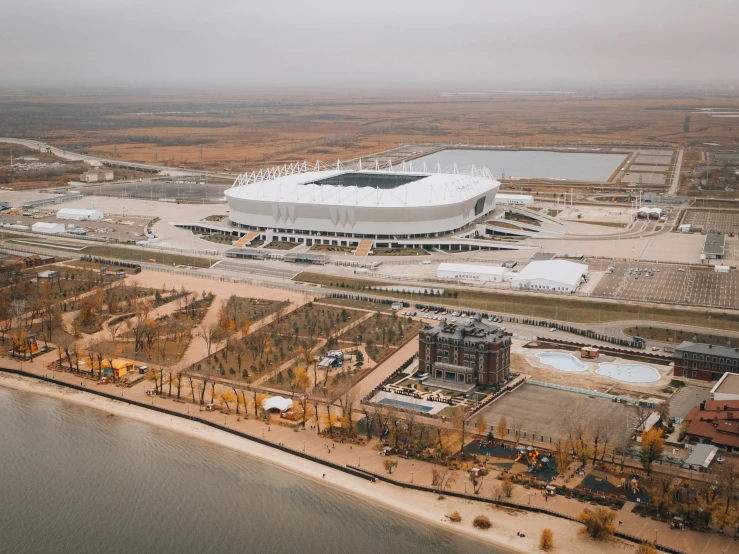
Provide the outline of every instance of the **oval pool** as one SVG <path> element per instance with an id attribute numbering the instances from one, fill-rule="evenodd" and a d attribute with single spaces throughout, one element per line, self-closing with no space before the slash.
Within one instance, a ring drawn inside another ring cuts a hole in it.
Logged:
<path id="1" fill-rule="evenodd" d="M 542 352 L 542 353 L 535 354 L 541 363 L 555 368 L 556 370 L 564 372 L 582 372 L 587 370 L 588 366 L 580 361 L 574 356 L 569 354 L 552 352 Z"/>
<path id="2" fill-rule="evenodd" d="M 622 382 L 641 383 L 648 383 L 660 380 L 660 374 L 654 367 L 639 364 L 617 363 L 600 363 L 596 373 Z"/>

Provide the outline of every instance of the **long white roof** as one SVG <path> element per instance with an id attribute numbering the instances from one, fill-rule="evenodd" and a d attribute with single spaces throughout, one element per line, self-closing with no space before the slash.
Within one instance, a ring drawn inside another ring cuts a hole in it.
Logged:
<path id="1" fill-rule="evenodd" d="M 451 263 L 441 262 L 438 267 L 438 271 L 449 271 L 459 273 L 471 273 L 491 275 L 503 275 L 511 272 L 507 268 L 496 266 Z"/>
<path id="2" fill-rule="evenodd" d="M 381 207 L 402 207 L 440 205 L 463 201 L 495 189 L 500 185 L 485 169 L 468 174 L 462 173 L 428 173 L 376 170 L 362 170 L 361 173 L 384 175 L 405 175 L 421 178 L 393 188 L 357 187 L 314 183 L 318 181 L 355 171 L 337 169 L 333 170 L 300 172 L 279 176 L 273 179 L 237 185 L 225 191 L 226 196 L 257 201 L 331 205 Z"/>
<path id="3" fill-rule="evenodd" d="M 92 215 L 102 213 L 99 210 L 89 209 L 67 208 L 63 208 L 59 210 L 58 209 L 57 214 L 68 215 Z"/>
<path id="4" fill-rule="evenodd" d="M 588 270 L 588 265 L 562 260 L 548 260 L 544 261 L 535 261 L 531 262 L 520 271 L 512 280 L 513 283 L 538 279 L 547 280 L 570 285 L 577 285 L 582 277 Z"/>

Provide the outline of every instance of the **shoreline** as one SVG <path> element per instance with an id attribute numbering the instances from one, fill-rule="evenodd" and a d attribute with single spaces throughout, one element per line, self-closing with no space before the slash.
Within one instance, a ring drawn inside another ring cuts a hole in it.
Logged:
<path id="1" fill-rule="evenodd" d="M 628 549 L 628 544 L 621 541 L 603 544 L 577 538 L 578 524 L 546 515 L 507 509 L 484 503 L 462 502 L 455 498 L 448 497 L 440 501 L 431 493 L 407 489 L 381 481 L 372 482 L 262 444 L 208 426 L 204 424 L 72 389 L 19 375 L 0 374 L 0 386 L 26 393 L 37 394 L 124 417 L 236 451 L 331 487 L 360 499 L 435 527 L 496 548 L 507 554 L 519 554 L 537 551 L 541 529 L 547 527 L 555 531 L 555 542 L 557 549 L 566 549 L 572 554 L 600 552 Z M 488 515 L 493 522 L 492 530 L 481 531 L 472 527 L 471 522 L 474 517 L 481 514 Z M 444 514 L 459 510 L 463 518 L 463 523 L 450 523 Z M 515 534 L 520 530 L 527 535 L 522 539 Z"/>

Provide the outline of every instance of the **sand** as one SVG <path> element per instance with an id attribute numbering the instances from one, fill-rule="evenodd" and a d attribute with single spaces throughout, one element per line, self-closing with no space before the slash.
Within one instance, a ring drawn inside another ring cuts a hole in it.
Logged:
<path id="1" fill-rule="evenodd" d="M 633 546 L 622 541 L 600 544 L 578 536 L 579 525 L 573 522 L 544 515 L 495 507 L 488 504 L 464 501 L 454 498 L 439 500 L 433 494 L 405 489 L 383 482 L 373 483 L 254 442 L 187 420 L 28 378 L 0 374 L 0 386 L 60 399 L 160 427 L 240 452 L 334 487 L 362 499 L 436 526 L 447 531 L 461 534 L 512 552 L 535 552 L 542 528 L 553 529 L 556 549 L 574 554 L 622 552 L 632 552 Z M 475 530 L 471 525 L 472 518 L 485 513 L 494 523 L 493 529 L 486 531 Z M 464 520 L 459 524 L 450 523 L 444 515 L 457 510 Z M 526 538 L 518 538 L 516 531 L 525 532 Z"/>

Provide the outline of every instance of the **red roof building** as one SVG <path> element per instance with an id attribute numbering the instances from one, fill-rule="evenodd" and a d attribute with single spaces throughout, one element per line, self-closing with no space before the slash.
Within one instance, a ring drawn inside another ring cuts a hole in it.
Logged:
<path id="1" fill-rule="evenodd" d="M 724 448 L 728 451 L 739 450 L 739 401 L 721 401 L 711 400 L 694 407 L 685 418 L 688 422 L 686 434 L 686 440 L 691 442 L 708 443 Z"/>

